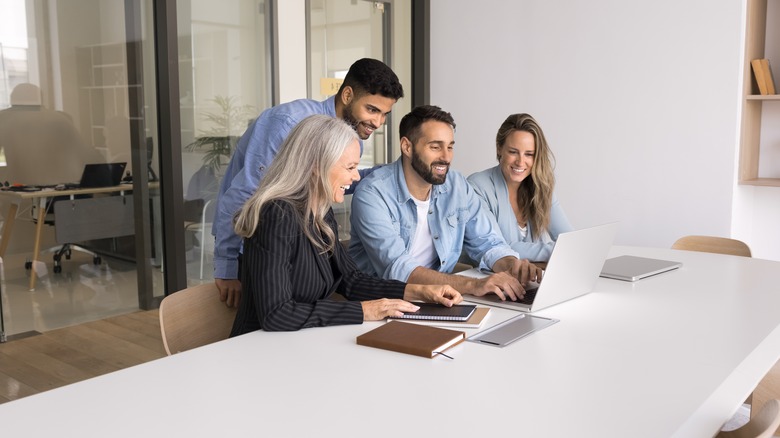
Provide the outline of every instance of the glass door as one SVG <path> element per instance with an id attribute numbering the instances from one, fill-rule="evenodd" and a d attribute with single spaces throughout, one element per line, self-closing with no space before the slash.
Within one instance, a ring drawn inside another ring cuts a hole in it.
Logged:
<path id="1" fill-rule="evenodd" d="M 360 58 L 372 58 L 381 60 L 392 67 L 390 56 L 391 3 L 359 0 L 309 0 L 307 6 L 309 41 L 308 61 L 309 65 L 309 97 L 316 100 L 324 100 L 337 92 L 351 64 Z M 392 135 L 387 126 L 393 126 L 389 116 L 386 124 L 375 131 L 364 143 L 360 167 L 365 168 L 388 162 Z M 351 196 L 347 196 L 343 204 L 334 206 L 341 239 L 349 239 L 349 216 Z"/>
<path id="2" fill-rule="evenodd" d="M 148 223 L 160 224 L 159 216 L 151 217 L 151 188 L 128 184 L 138 180 L 138 172 L 147 173 L 150 160 L 138 160 L 134 153 L 145 149 L 144 138 L 155 136 L 156 128 L 152 123 L 156 110 L 150 0 L 131 3 L 123 0 L 47 1 L 4 0 L 0 16 L 0 143 L 4 149 L 5 162 L 0 164 L 0 181 L 37 193 L 36 199 L 20 198 L 7 191 L 0 201 L 4 235 L 0 249 L 4 270 L 5 327 L 10 335 L 47 330 L 153 306 L 141 297 L 162 295 L 161 275 L 150 258 L 139 257 L 139 248 L 154 246 Z M 127 163 L 120 186 L 114 180 L 104 191 L 82 186 L 73 196 L 52 196 L 46 188 L 65 188 L 79 181 L 86 164 L 104 165 L 108 163 Z M 58 206 L 64 206 L 86 219 L 67 229 L 62 216 L 57 216 Z M 62 237 L 61 229 L 85 230 L 77 236 Z M 98 233 L 98 228 L 108 229 L 109 234 Z M 90 225 L 98 217 L 100 227 Z M 83 214 L 99 207 L 96 214 Z M 134 127 L 142 134 L 133 137 Z M 140 67 L 151 73 L 145 77 Z"/>
<path id="3" fill-rule="evenodd" d="M 219 185 L 235 148 L 236 142 L 250 124 L 263 110 L 271 105 L 271 2 L 260 0 L 177 0 L 177 6 L 182 154 L 181 161 L 184 193 L 185 241 L 187 276 L 190 285 L 213 280 L 213 258 L 214 240 L 211 230 Z"/>

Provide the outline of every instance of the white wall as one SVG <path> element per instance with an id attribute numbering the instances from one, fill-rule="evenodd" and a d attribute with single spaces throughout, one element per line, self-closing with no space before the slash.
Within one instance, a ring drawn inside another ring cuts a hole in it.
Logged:
<path id="1" fill-rule="evenodd" d="M 559 3 L 540 0 L 494 0 L 478 4 L 464 0 L 431 0 L 431 102 L 453 113 L 457 126 L 455 168 L 466 174 L 495 165 L 495 132 L 510 113 L 527 112 L 535 116 L 544 129 L 557 159 L 557 193 L 574 227 L 584 227 L 616 220 L 622 224 L 616 244 L 669 247 L 678 236 L 696 234 L 747 236 L 732 227 L 732 209 L 736 188 L 736 164 L 741 97 L 744 1 L 711 2 L 706 0 L 638 2 L 607 0 Z M 754 248 L 754 256 L 771 258 L 756 239 L 763 236 L 755 232 L 745 240 Z M 756 226 L 763 214 L 749 214 Z M 778 197 L 779 189 L 770 188 L 771 196 Z M 774 208 L 774 217 L 780 216 L 780 208 Z M 779 240 L 774 232 L 774 247 Z"/>
<path id="2" fill-rule="evenodd" d="M 278 68 L 280 81 L 279 87 L 280 103 L 288 102 L 296 99 L 305 98 L 307 94 L 306 77 L 306 37 L 305 0 L 286 0 L 278 2 L 277 7 L 278 21 L 279 25 L 277 29 L 278 34 L 279 62 Z"/>

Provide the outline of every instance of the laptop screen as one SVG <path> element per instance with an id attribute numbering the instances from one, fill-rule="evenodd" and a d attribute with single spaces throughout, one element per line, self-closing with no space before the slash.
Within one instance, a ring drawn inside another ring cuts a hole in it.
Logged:
<path id="1" fill-rule="evenodd" d="M 100 163 L 86 164 L 84 168 L 79 186 L 83 188 L 89 188 L 110 187 L 115 186 L 120 184 L 126 164 L 126 162 L 120 162 L 116 163 Z"/>

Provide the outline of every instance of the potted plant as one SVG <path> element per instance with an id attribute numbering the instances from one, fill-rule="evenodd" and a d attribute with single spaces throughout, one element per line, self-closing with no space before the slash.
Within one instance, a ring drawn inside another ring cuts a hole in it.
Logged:
<path id="1" fill-rule="evenodd" d="M 191 143 L 186 146 L 186 150 L 193 151 L 208 148 L 203 157 L 203 165 L 213 171 L 213 175 L 221 175 L 222 166 L 228 163 L 238 139 L 247 126 L 247 121 L 256 116 L 256 109 L 250 105 L 240 105 L 237 98 L 233 96 L 225 97 L 221 95 L 209 100 L 219 106 L 220 112 L 202 112 L 202 118 L 209 123 L 209 129 L 201 130 L 199 136 Z"/>
<path id="2" fill-rule="evenodd" d="M 185 219 L 194 222 L 200 222 L 206 211 L 207 203 L 215 199 L 224 173 L 223 169 L 229 162 L 238 139 L 247 126 L 247 121 L 256 116 L 256 109 L 250 105 L 240 105 L 237 98 L 233 96 L 227 97 L 217 96 L 209 101 L 216 103 L 220 110 L 216 112 L 205 112 L 200 115 L 208 124 L 208 129 L 199 130 L 200 135 L 191 143 L 184 148 L 189 151 L 205 150 L 202 167 L 192 176 L 188 184 L 185 200 Z"/>

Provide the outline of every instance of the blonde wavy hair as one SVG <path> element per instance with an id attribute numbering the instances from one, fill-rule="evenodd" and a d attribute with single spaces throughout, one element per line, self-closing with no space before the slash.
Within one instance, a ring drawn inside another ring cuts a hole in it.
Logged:
<path id="1" fill-rule="evenodd" d="M 518 203 L 523 215 L 531 225 L 533 239 L 539 239 L 543 232 L 548 231 L 550 223 L 550 216 L 555 179 L 554 174 L 554 157 L 541 128 L 537 122 L 531 115 L 523 113 L 510 115 L 501 125 L 496 137 L 497 158 L 500 162 L 501 151 L 509 135 L 516 131 L 522 131 L 530 133 L 534 137 L 535 145 L 534 162 L 531 169 L 530 178 L 524 179 L 518 190 Z"/>
<path id="2" fill-rule="evenodd" d="M 332 251 L 335 244 L 335 233 L 324 219 L 331 206 L 333 190 L 328 180 L 329 169 L 339 160 L 347 146 L 358 139 L 356 132 L 343 120 L 323 115 L 313 115 L 305 119 L 295 126 L 281 146 L 279 151 L 257 190 L 241 209 L 235 219 L 234 229 L 238 235 L 247 238 L 252 236 L 262 220 L 260 213 L 265 205 L 275 200 L 282 200 L 292 205 L 295 212 L 295 218 L 299 223 L 304 233 L 314 246 L 323 253 Z"/>

